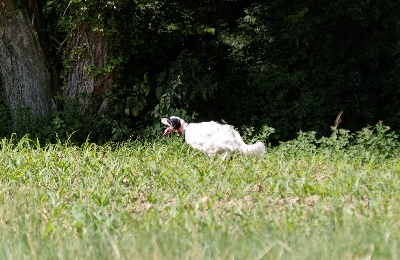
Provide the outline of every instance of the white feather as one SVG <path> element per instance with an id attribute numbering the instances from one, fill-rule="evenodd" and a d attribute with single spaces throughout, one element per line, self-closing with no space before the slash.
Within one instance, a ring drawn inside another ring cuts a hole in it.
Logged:
<path id="1" fill-rule="evenodd" d="M 265 154 L 265 147 L 263 143 L 259 142 L 249 145 L 244 142 L 238 132 L 230 125 L 222 124 L 212 121 L 210 122 L 194 123 L 189 124 L 181 120 L 183 124 L 183 133 L 185 140 L 185 142 L 195 149 L 205 152 L 209 155 L 214 154 L 221 154 L 223 160 L 232 153 L 237 152 L 244 155 L 261 156 Z M 164 125 L 166 121 L 165 119 L 161 121 Z"/>

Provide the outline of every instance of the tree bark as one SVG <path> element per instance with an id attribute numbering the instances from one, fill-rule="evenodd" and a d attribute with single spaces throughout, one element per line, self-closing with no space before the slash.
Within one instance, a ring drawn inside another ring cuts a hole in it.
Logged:
<path id="1" fill-rule="evenodd" d="M 91 112 L 99 109 L 98 104 L 94 103 L 93 102 L 95 98 L 103 96 L 111 92 L 112 84 L 112 74 L 104 71 L 104 66 L 107 60 L 109 53 L 108 45 L 105 37 L 101 33 L 82 27 L 78 29 L 78 31 L 69 33 L 67 50 L 65 52 L 72 62 L 72 68 L 70 68 L 65 79 L 64 92 L 65 95 L 72 98 L 78 105 L 79 109 L 84 112 L 90 111 Z M 107 100 L 102 97 L 103 103 Z"/>
<path id="2" fill-rule="evenodd" d="M 39 41 L 39 38 L 34 26 L 34 16 L 30 17 L 28 13 L 27 9 L 16 7 L 12 0 L 0 0 L 0 87 L 5 101 L 12 112 L 13 117 L 19 109 L 30 108 L 32 115 L 40 118 L 50 113 L 52 109 L 53 92 L 52 89 L 52 76 L 49 64 Z M 32 1 L 26 4 L 32 4 Z"/>

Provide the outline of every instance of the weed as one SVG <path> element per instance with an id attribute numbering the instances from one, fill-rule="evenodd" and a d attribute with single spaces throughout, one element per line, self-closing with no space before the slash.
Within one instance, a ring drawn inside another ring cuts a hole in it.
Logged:
<path id="1" fill-rule="evenodd" d="M 297 139 L 269 148 L 264 158 L 232 156 L 231 160 L 223 162 L 217 158 L 211 160 L 201 153 L 190 148 L 178 138 L 172 137 L 157 140 L 141 139 L 118 143 L 107 143 L 100 146 L 88 141 L 79 146 L 67 141 L 44 144 L 27 136 L 17 139 L 13 136 L 0 140 L 0 233 L 0 258 L 71 258 L 71 254 L 76 258 L 202 258 L 206 259 L 225 258 L 251 259 L 346 258 L 394 258 L 398 256 L 400 209 L 398 202 L 400 160 L 396 153 L 399 143 L 396 135 L 380 124 L 355 133 L 339 130 L 334 136 L 317 139 L 315 132 L 300 133 Z M 267 129 L 258 137 L 266 139 L 271 131 Z"/>

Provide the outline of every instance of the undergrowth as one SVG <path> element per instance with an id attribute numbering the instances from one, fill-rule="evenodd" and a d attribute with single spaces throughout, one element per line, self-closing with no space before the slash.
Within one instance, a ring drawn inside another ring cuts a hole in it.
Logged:
<path id="1" fill-rule="evenodd" d="M 25 137 L 21 139 L 5 138 L 0 141 L 0 233 L 0 258 L 81 259 L 91 258 L 142 259 L 188 258 L 197 259 L 332 259 L 355 258 L 394 258 L 399 256 L 400 222 L 399 190 L 400 186 L 400 161 L 398 155 L 399 141 L 397 135 L 381 124 L 355 133 L 341 130 L 329 137 L 317 138 L 314 132 L 300 133 L 297 139 L 268 147 L 266 155 L 261 158 L 245 157 L 234 155 L 224 162 L 217 158 L 210 159 L 200 152 L 193 150 L 176 137 L 154 140 L 146 139 L 101 145 L 88 142 L 76 146 L 70 141 L 43 144 Z M 268 133 L 246 136 L 247 139 L 267 141 L 270 129 Z"/>

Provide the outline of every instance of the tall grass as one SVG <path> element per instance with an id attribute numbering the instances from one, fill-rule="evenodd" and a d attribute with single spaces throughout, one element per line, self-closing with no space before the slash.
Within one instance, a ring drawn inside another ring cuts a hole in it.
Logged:
<path id="1" fill-rule="evenodd" d="M 18 141 L 11 138 L 0 140 L 0 258 L 67 259 L 99 258 L 104 259 L 187 259 L 292 259 L 395 258 L 399 256 L 400 230 L 399 192 L 400 188 L 400 162 L 397 154 L 398 142 L 395 135 L 367 129 L 353 136 L 345 131 L 329 138 L 316 139 L 314 133 L 301 133 L 297 139 L 269 149 L 263 158 L 234 156 L 224 162 L 217 158 L 211 160 L 201 153 L 193 150 L 176 138 L 153 141 L 139 141 L 99 146 L 94 144 L 73 145 L 68 142 L 42 145 L 26 137 Z"/>

